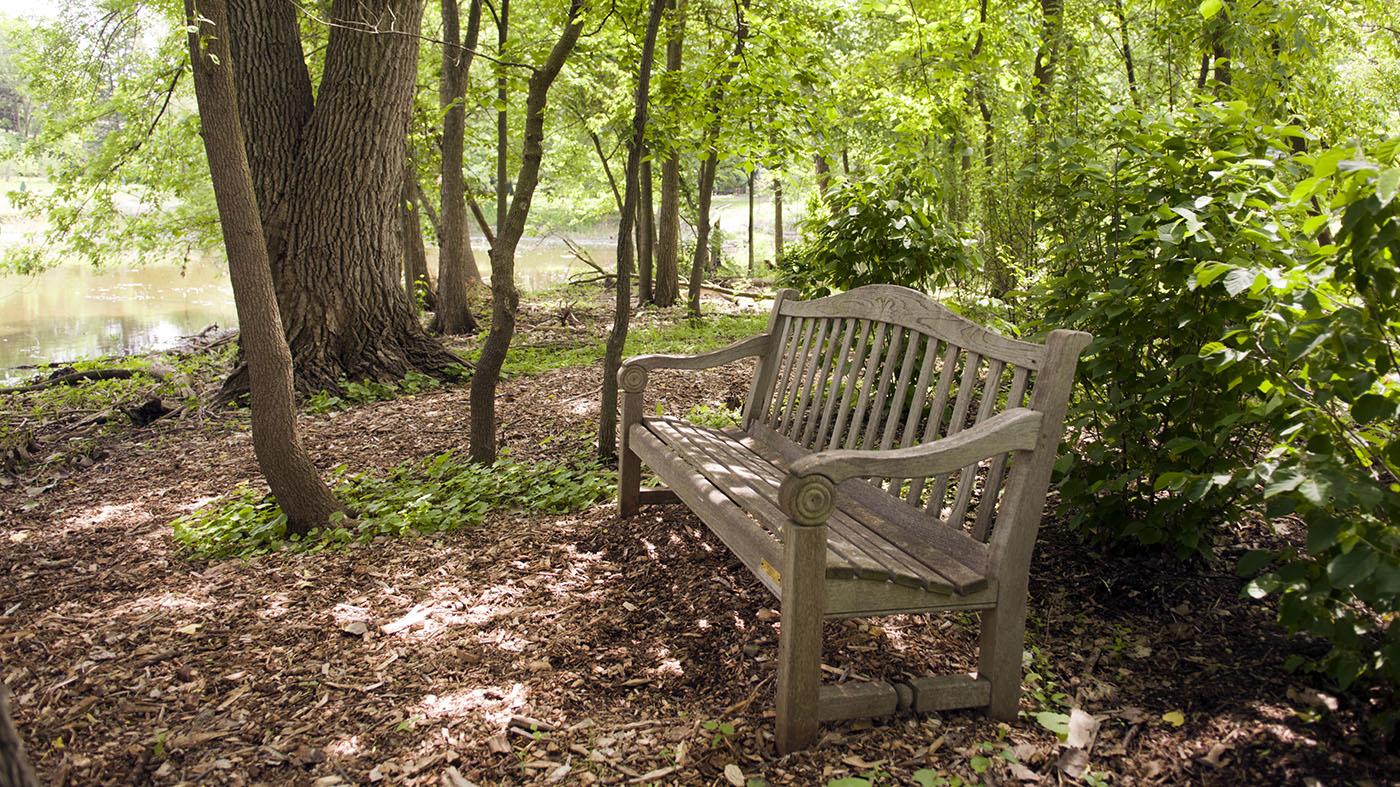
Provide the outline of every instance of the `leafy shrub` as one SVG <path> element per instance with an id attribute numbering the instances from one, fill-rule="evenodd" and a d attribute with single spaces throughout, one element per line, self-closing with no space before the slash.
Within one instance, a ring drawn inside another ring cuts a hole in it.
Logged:
<path id="1" fill-rule="evenodd" d="M 975 269 L 967 246 L 938 214 L 939 194 L 935 185 L 913 167 L 879 167 L 866 179 L 844 181 L 829 191 L 825 205 L 808 211 L 802 222 L 803 240 L 789 249 L 779 265 L 778 283 L 796 288 L 808 295 L 822 295 L 873 283 L 896 283 L 930 292 L 957 282 Z"/>
<path id="2" fill-rule="evenodd" d="M 519 462 L 507 457 L 489 466 L 468 463 L 447 452 L 395 467 L 386 474 L 345 474 L 343 467 L 337 468 L 334 489 L 337 498 L 351 510 L 355 519 L 343 519 L 303 537 L 287 534 L 285 516 L 272 496 L 262 494 L 244 485 L 222 499 L 172 522 L 174 539 L 198 558 L 251 557 L 282 549 L 313 552 L 354 543 L 366 543 L 377 537 L 435 533 L 480 523 L 488 511 L 500 508 L 560 513 L 580 510 L 613 493 L 613 475 L 593 463 Z"/>
<path id="3" fill-rule="evenodd" d="M 1080 367 L 1081 395 L 1068 421 L 1074 450 L 1061 459 L 1063 508 L 1070 522 L 1100 540 L 1129 539 L 1145 545 L 1166 544 L 1180 555 L 1209 554 L 1215 525 L 1239 512 L 1240 493 L 1229 474 L 1253 460 L 1260 446 L 1244 430 L 1257 419 L 1251 406 L 1260 394 L 1217 374 L 1199 350 L 1245 323 L 1255 307 L 1236 295 L 1255 286 L 1257 278 L 1229 268 L 1287 269 L 1296 264 L 1297 249 L 1288 241 L 1286 227 L 1300 211 L 1286 198 L 1298 177 L 1287 149 L 1299 129 L 1258 124 L 1243 105 L 1200 106 L 1166 117 L 1148 117 L 1134 110 L 1122 110 L 1109 124 L 1105 152 L 1086 140 L 1061 141 L 1043 165 L 1049 185 L 1043 200 L 1050 275 L 1035 290 L 1033 310 L 1041 316 L 1042 328 L 1077 327 L 1096 335 Z"/>

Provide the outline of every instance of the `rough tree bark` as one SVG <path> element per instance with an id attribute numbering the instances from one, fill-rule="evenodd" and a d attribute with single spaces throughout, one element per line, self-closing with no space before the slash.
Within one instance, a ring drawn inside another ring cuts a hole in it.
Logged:
<path id="1" fill-rule="evenodd" d="M 402 198 L 402 209 L 400 214 L 404 252 L 403 271 L 406 289 L 412 303 L 420 303 L 429 311 L 436 309 L 436 296 L 427 265 L 426 252 L 417 200 L 416 175 L 411 166 L 406 166 Z"/>
<path id="2" fill-rule="evenodd" d="M 27 758 L 22 739 L 14 725 L 9 710 L 9 701 L 10 691 L 7 685 L 0 683 L 0 787 L 38 787 L 38 782 Z"/>
<path id="3" fill-rule="evenodd" d="M 678 154 L 672 149 L 662 163 L 661 201 L 655 262 L 654 304 L 669 308 L 677 302 L 679 295 L 680 211 L 680 162 Z M 670 14 L 670 26 L 666 50 L 666 70 L 671 73 L 679 72 L 682 66 L 686 0 L 670 0 L 667 7 Z"/>
<path id="4" fill-rule="evenodd" d="M 543 64 L 533 70 L 528 84 L 521 161 L 509 207 L 499 218 L 496 239 L 490 252 L 493 296 L 492 322 L 471 381 L 470 457 L 476 462 L 490 463 L 496 460 L 495 396 L 501 370 L 513 335 L 519 298 L 514 279 L 515 253 L 524 231 L 543 156 L 544 114 L 549 90 L 578 41 L 582 28 L 583 0 L 571 0 L 564 29 Z M 506 25 L 506 1 L 501 0 L 501 27 Z M 498 188 L 500 201 L 504 202 L 505 188 Z M 502 173 L 505 165 L 502 159 L 497 165 Z"/>
<path id="5" fill-rule="evenodd" d="M 314 104 L 298 35 L 297 5 L 283 0 L 245 0 L 232 5 L 229 34 L 239 113 L 280 311 L 294 363 L 296 385 L 302 392 L 337 388 L 341 379 L 392 379 L 414 369 L 436 374 L 459 362 L 420 327 L 412 304 L 394 274 L 402 255 L 401 189 L 405 138 L 415 76 L 422 0 L 334 0 L 323 71 Z M 246 366 L 226 382 L 225 394 L 240 394 L 248 385 Z"/>
<path id="6" fill-rule="evenodd" d="M 433 332 L 450 335 L 476 333 L 479 327 L 470 312 L 467 295 L 467 285 L 482 282 L 471 248 L 463 171 L 465 124 L 465 94 L 467 77 L 479 35 L 482 10 L 480 0 L 474 0 L 470 6 L 465 42 L 461 37 L 457 0 L 442 0 L 443 34 L 440 103 L 444 110 L 442 143 L 441 208 L 443 235 L 440 244 L 438 302 L 431 328 Z"/>
<path id="7" fill-rule="evenodd" d="M 246 154 L 230 63 L 234 62 L 229 49 L 228 19 L 224 0 L 200 0 L 197 11 L 194 0 L 184 0 L 190 27 L 189 47 L 202 130 L 225 245 L 240 328 L 240 338 L 248 370 L 254 453 L 259 466 L 285 515 L 290 533 L 303 533 L 327 523 L 333 513 L 344 511 L 322 480 L 301 444 L 297 427 L 292 360 L 278 312 L 266 243 Z"/>
<path id="8" fill-rule="evenodd" d="M 748 32 L 748 24 L 745 16 L 748 0 L 735 5 L 736 22 L 734 55 L 710 91 L 710 112 L 713 118 L 705 131 L 701 152 L 705 157 L 701 162 L 697 187 L 698 206 L 696 228 L 696 244 L 690 274 L 688 292 L 688 310 L 691 316 L 699 316 L 701 288 L 708 258 L 711 227 L 710 212 L 713 188 L 719 162 L 716 147 L 722 124 L 722 107 L 727 86 L 733 77 L 743 54 L 744 45 Z"/>
<path id="9" fill-rule="evenodd" d="M 775 177 L 773 182 L 774 194 L 774 268 L 780 264 L 784 255 L 784 231 L 783 204 L 783 192 L 781 178 Z"/>
<path id="10" fill-rule="evenodd" d="M 598 441 L 598 454 L 605 459 L 615 458 L 617 451 L 618 387 L 617 374 L 620 367 L 630 320 L 630 284 L 633 224 L 640 202 L 640 171 L 647 121 L 650 79 L 656 40 L 666 0 L 651 0 L 649 17 L 640 57 L 634 102 L 634 113 L 625 172 L 625 194 L 618 235 L 617 258 L 618 283 L 613 324 L 607 341 L 603 369 L 601 408 Z"/>
<path id="11" fill-rule="evenodd" d="M 644 146 L 639 172 L 639 194 L 637 230 L 637 256 L 639 279 L 639 304 L 648 304 L 654 300 L 653 280 L 653 264 L 656 241 L 656 226 L 652 194 L 653 182 L 649 152 Z"/>

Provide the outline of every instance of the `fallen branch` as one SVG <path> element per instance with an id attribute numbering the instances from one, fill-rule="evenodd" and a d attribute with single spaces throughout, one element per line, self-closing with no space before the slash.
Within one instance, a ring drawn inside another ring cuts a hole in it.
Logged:
<path id="1" fill-rule="evenodd" d="M 38 783 L 26 757 L 22 740 L 14 726 L 9 709 L 10 689 L 0 682 L 0 787 L 37 787 Z"/>
<path id="2" fill-rule="evenodd" d="M 743 291 L 737 290 L 712 283 L 702 283 L 701 289 L 736 298 L 741 297 L 757 300 L 768 299 L 773 299 L 774 295 L 770 293 L 763 293 L 755 291 Z"/>
<path id="3" fill-rule="evenodd" d="M 146 375 L 160 381 L 167 377 L 164 373 L 154 369 L 97 369 L 61 375 L 42 382 L 7 388 L 0 388 L 0 394 L 23 393 L 41 390 L 61 385 L 71 385 L 79 382 L 112 379 L 126 379 L 139 375 Z"/>

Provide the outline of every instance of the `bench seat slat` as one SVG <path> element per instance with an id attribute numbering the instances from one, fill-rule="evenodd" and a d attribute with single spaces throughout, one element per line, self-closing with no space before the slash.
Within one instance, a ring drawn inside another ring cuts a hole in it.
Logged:
<path id="1" fill-rule="evenodd" d="M 837 511 L 828 523 L 828 578 L 888 581 L 938 594 L 968 594 L 987 587 L 986 577 L 954 556 L 935 557 L 936 534 L 940 529 L 927 522 L 916 530 L 908 521 L 886 524 L 874 508 L 846 495 L 845 484 L 838 495 Z M 724 432 L 695 426 L 677 418 L 650 418 L 633 427 L 633 436 L 645 435 L 641 442 L 660 446 L 670 461 L 680 463 L 726 496 L 780 553 L 781 523 L 786 521 L 776 502 L 788 462 L 778 452 L 740 432 Z M 965 550 L 964 558 L 985 568 L 985 555 Z"/>
<path id="2" fill-rule="evenodd" d="M 956 593 L 967 594 L 986 588 L 987 547 L 962 532 L 942 526 L 923 511 L 891 496 L 868 481 L 853 479 L 838 485 L 837 510 L 856 520 L 947 580 Z M 784 465 L 808 453 L 800 447 L 767 429 L 756 427 L 752 434 L 732 433 L 742 443 L 756 452 L 768 455 Z"/>

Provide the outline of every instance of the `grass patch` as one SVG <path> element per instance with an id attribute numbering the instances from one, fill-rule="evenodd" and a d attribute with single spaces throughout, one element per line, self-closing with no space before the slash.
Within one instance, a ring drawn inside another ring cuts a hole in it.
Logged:
<path id="1" fill-rule="evenodd" d="M 301 537 L 286 533 L 286 518 L 274 498 L 242 485 L 225 497 L 171 522 L 175 540 L 194 556 L 204 558 L 240 557 L 248 558 L 283 549 L 299 552 L 317 552 L 386 537 L 433 534 L 480 523 L 489 511 L 505 509 L 558 513 L 577 512 L 614 493 L 614 475 L 593 462 L 519 462 L 507 456 L 488 466 L 472 464 L 449 451 L 395 467 L 383 475 L 368 473 L 347 474 L 343 466 L 336 468 L 332 485 L 338 499 L 354 512 L 354 520 L 345 519 Z"/>
<path id="2" fill-rule="evenodd" d="M 719 315 L 665 325 L 636 327 L 629 331 L 623 357 L 641 354 L 661 353 L 694 354 L 713 350 L 764 331 L 768 318 L 767 314 L 748 315 Z M 537 375 L 560 368 L 596 365 L 601 362 L 605 351 L 605 338 L 579 344 L 549 346 L 521 344 L 510 347 L 502 372 L 504 377 Z M 475 348 L 465 357 L 473 363 L 479 358 L 480 348 Z"/>
<path id="3" fill-rule="evenodd" d="M 686 415 L 685 420 L 691 423 L 715 429 L 723 429 L 739 425 L 742 411 L 721 406 L 714 406 L 702 403 L 692 407 Z"/>
<path id="4" fill-rule="evenodd" d="M 338 382 L 340 392 L 319 391 L 306 398 L 305 407 L 308 412 L 318 414 L 345 409 L 357 405 L 393 399 L 441 387 L 444 382 L 434 377 L 415 371 L 409 371 L 400 380 L 387 382 L 369 380 L 361 381 L 350 381 L 343 378 Z M 450 366 L 446 371 L 450 380 L 460 380 L 469 377 L 470 372 L 465 366 Z"/>

